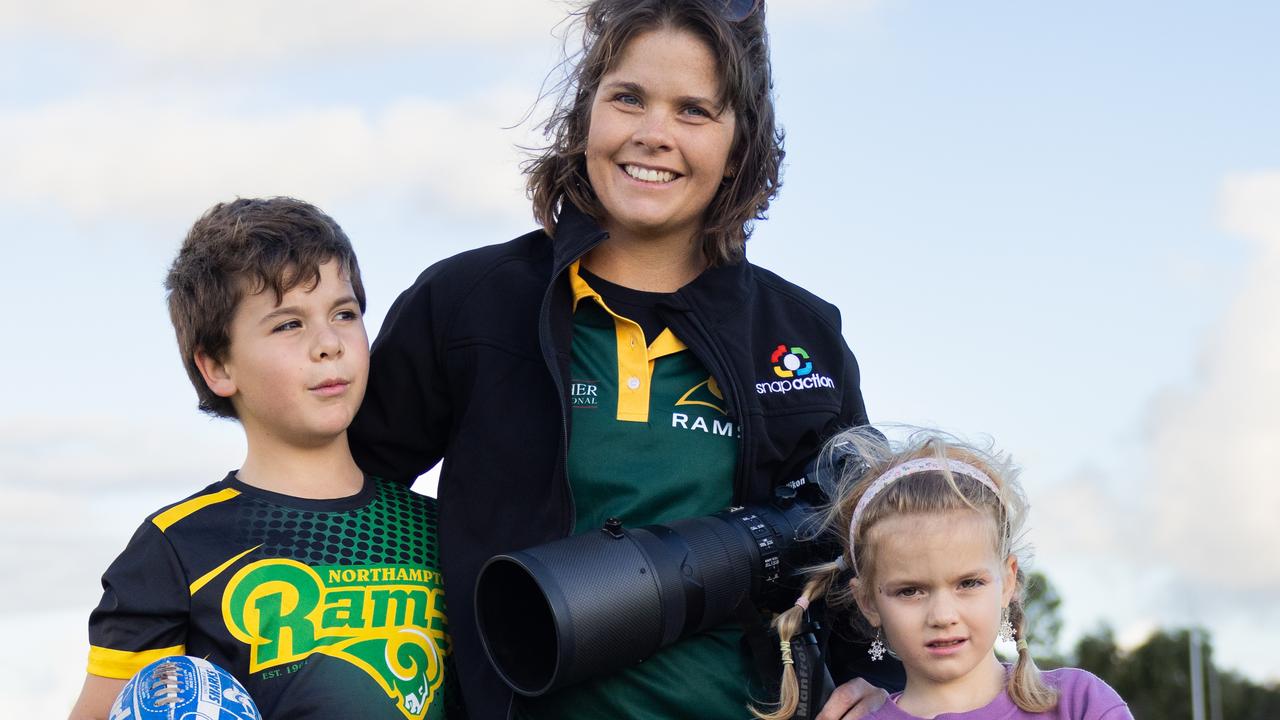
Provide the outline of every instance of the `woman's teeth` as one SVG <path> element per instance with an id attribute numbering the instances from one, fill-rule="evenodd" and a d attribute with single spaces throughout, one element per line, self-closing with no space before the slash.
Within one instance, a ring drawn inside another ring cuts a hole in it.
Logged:
<path id="1" fill-rule="evenodd" d="M 668 171 L 650 169 L 632 165 L 624 165 L 623 169 L 629 176 L 635 179 L 646 182 L 663 183 L 672 181 L 678 177 L 676 173 Z"/>

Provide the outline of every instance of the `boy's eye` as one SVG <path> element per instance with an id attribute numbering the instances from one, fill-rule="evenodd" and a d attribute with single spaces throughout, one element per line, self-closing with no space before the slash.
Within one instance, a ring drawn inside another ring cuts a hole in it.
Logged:
<path id="1" fill-rule="evenodd" d="M 354 310 L 346 309 L 348 310 L 341 310 L 336 314 L 335 319 L 349 321 L 359 319 L 359 313 Z"/>
<path id="2" fill-rule="evenodd" d="M 301 322 L 297 320 L 289 320 L 278 325 L 273 328 L 272 332 L 280 332 L 297 329 L 302 327 Z"/>

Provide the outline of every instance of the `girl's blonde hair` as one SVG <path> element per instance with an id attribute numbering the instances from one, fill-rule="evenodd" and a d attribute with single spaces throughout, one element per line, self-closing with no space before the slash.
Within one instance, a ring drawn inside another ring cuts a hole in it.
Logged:
<path id="1" fill-rule="evenodd" d="M 1057 705 L 1058 693 L 1045 683 L 1029 652 L 1025 634 L 1026 624 L 1023 603 L 1025 579 L 1021 561 L 1028 550 L 1022 537 L 1028 505 L 1017 479 L 1018 471 L 1006 455 L 978 448 L 936 431 L 916 429 L 903 443 L 892 443 L 872 427 L 849 429 L 828 441 L 820 462 L 836 471 L 837 478 L 831 502 L 822 519 L 824 531 L 838 536 L 842 558 L 808 568 L 809 579 L 802 590 L 803 605 L 825 598 L 828 608 L 855 608 L 858 599 L 848 583 L 846 569 L 851 568 L 859 579 L 860 594 L 874 588 L 876 542 L 881 534 L 873 532 L 878 522 L 894 515 L 943 513 L 968 509 L 992 518 L 992 542 L 1000 558 L 1015 557 L 1020 560 L 1008 612 L 1017 638 L 1018 657 L 1008 683 L 1008 693 L 1018 708 L 1031 713 L 1046 712 Z M 865 507 L 851 538 L 850 526 L 855 507 L 874 481 L 891 468 L 918 458 L 959 461 L 973 466 L 991 479 L 1000 492 L 996 493 L 974 478 L 949 470 L 914 472 L 897 480 L 882 489 Z M 798 679 L 792 665 L 784 663 L 779 702 L 774 712 L 751 710 L 761 720 L 785 720 L 793 716 L 799 701 Z M 776 616 L 772 624 L 785 644 L 797 634 L 804 621 L 804 609 L 798 605 Z M 872 628 L 863 620 L 861 629 L 870 636 Z"/>

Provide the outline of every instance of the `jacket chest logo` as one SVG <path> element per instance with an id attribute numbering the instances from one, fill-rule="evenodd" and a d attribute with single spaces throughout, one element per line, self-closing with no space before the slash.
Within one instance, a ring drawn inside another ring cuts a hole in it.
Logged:
<path id="1" fill-rule="evenodd" d="M 780 394 L 817 389 L 835 389 L 835 383 L 831 378 L 816 371 L 814 360 L 806 349 L 799 345 L 778 344 L 771 353 L 769 359 L 773 377 L 758 381 L 755 386 L 758 395 Z"/>

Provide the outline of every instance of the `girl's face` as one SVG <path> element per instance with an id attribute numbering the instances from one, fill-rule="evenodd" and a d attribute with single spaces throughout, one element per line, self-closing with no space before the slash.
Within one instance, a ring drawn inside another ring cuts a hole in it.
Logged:
<path id="1" fill-rule="evenodd" d="M 605 211 L 604 226 L 614 238 L 691 240 L 700 232 L 707 208 L 725 176 L 734 136 L 735 118 L 732 108 L 719 108 L 721 89 L 718 82 L 716 61 L 706 44 L 687 30 L 660 29 L 639 35 L 628 43 L 615 67 L 601 78 L 591 109 L 586 155 L 589 180 Z"/>
<path id="2" fill-rule="evenodd" d="M 907 695 L 922 693 L 927 696 L 942 693 L 951 698 L 973 696 L 975 702 L 988 702 L 992 679 L 1002 679 L 1002 669 L 993 651 L 1003 607 L 1009 603 L 1015 588 L 1016 559 L 998 557 L 993 540 L 993 520 L 976 512 L 963 510 L 937 514 L 918 514 L 887 517 L 872 528 L 870 541 L 876 546 L 871 588 L 854 588 L 861 609 L 874 626 L 882 627 L 887 645 L 901 658 L 908 674 Z"/>

